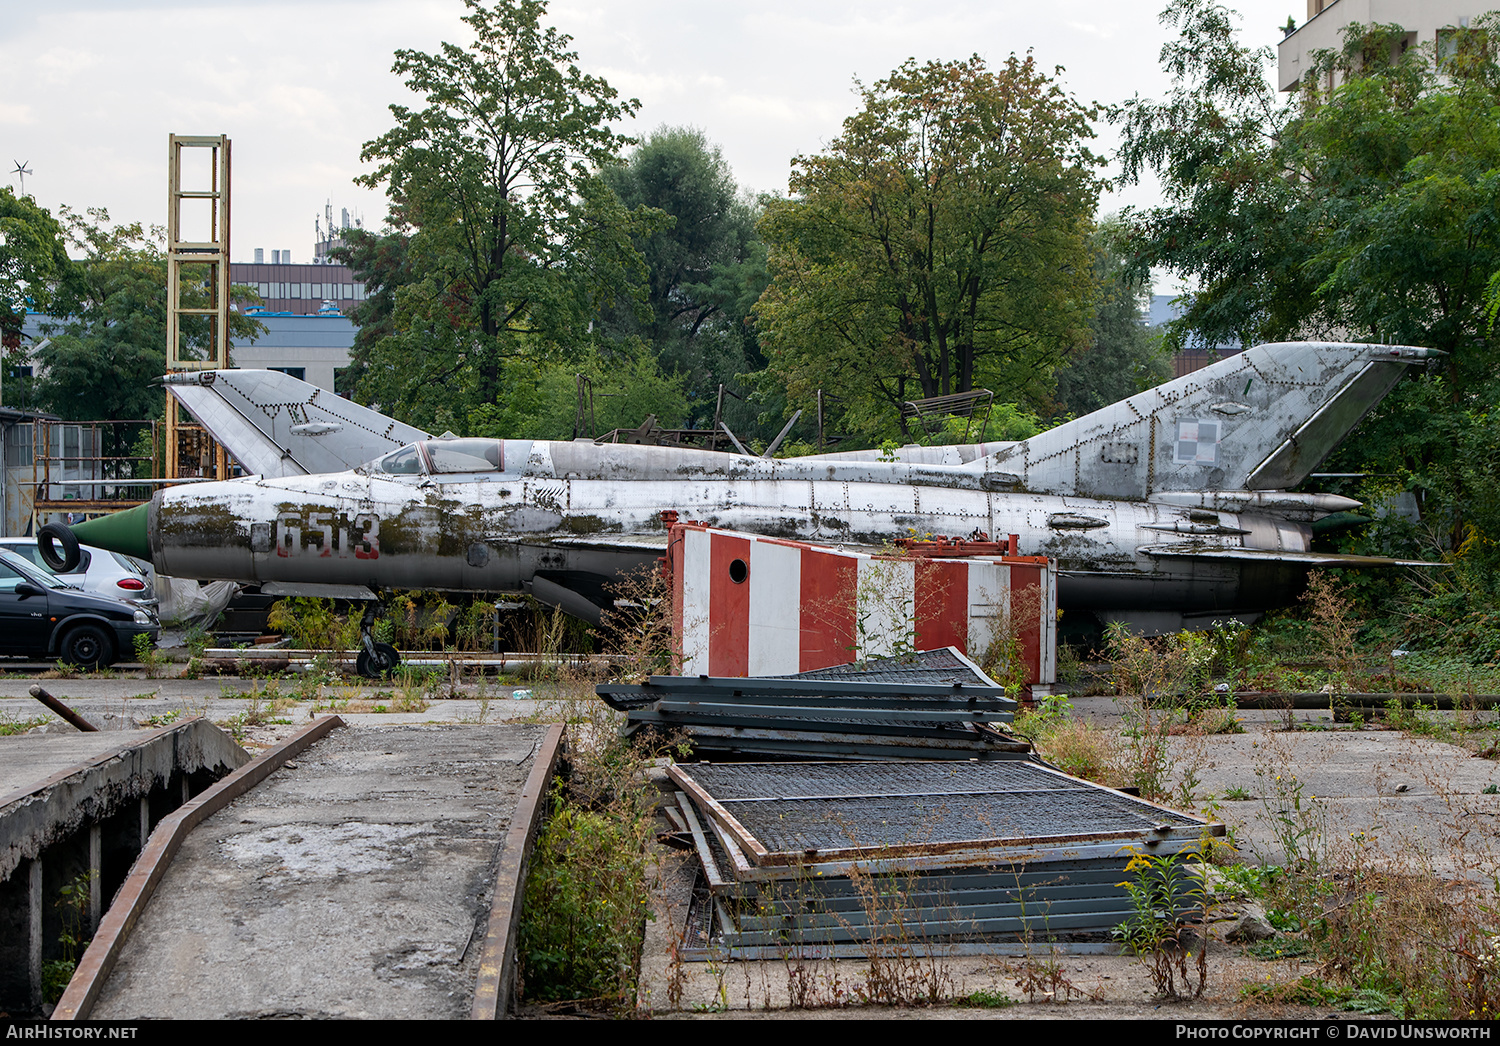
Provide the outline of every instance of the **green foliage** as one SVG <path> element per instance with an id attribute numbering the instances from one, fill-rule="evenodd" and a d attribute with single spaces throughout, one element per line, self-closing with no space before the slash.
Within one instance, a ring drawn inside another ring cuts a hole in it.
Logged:
<path id="1" fill-rule="evenodd" d="M 150 636 L 144 633 L 137 633 L 133 639 L 134 653 L 137 661 L 142 664 L 148 678 L 157 678 L 163 666 L 169 662 L 168 658 L 155 648 Z"/>
<path id="2" fill-rule="evenodd" d="M 0 350 L 7 359 L 21 353 L 20 330 L 27 308 L 45 312 L 51 308 L 54 294 L 60 290 L 67 294 L 76 275 L 67 253 L 61 225 L 45 208 L 38 207 L 31 196 L 17 197 L 8 186 L 0 187 Z"/>
<path id="3" fill-rule="evenodd" d="M 510 393 L 503 404 L 481 404 L 472 409 L 463 423 L 466 435 L 506 438 L 560 439 L 602 434 L 615 428 L 636 428 L 651 414 L 662 428 L 680 427 L 688 420 L 689 406 L 683 377 L 664 373 L 649 346 L 636 340 L 598 348 L 586 347 L 565 361 L 538 364 L 511 360 L 503 370 Z M 585 419 L 583 431 L 577 431 L 577 375 L 590 379 L 594 406 Z"/>
<path id="4" fill-rule="evenodd" d="M 62 886 L 55 904 L 60 916 L 61 927 L 58 940 L 62 951 L 61 959 L 48 961 L 43 964 L 43 996 L 47 1003 L 56 1003 L 65 991 L 76 968 L 78 959 L 90 943 L 85 934 L 95 873 L 86 870 Z"/>
<path id="5" fill-rule="evenodd" d="M 652 228 L 659 215 L 626 211 L 597 175 L 630 140 L 614 132 L 612 125 L 633 115 L 640 103 L 621 100 L 605 80 L 580 72 L 567 35 L 541 24 L 546 0 L 501 0 L 492 7 L 466 0 L 474 42 L 466 49 L 444 42 L 438 54 L 398 50 L 394 70 L 423 101 L 421 108 L 391 105 L 396 127 L 363 147 L 362 158 L 379 166 L 360 183 L 388 187 L 395 231 L 406 237 L 404 257 L 379 263 L 401 284 L 394 294 L 391 330 L 362 357 L 358 394 L 417 424 L 431 426 L 444 407 L 460 418 L 477 406 L 501 402 L 508 394 L 506 363 L 519 359 L 544 362 L 578 343 L 597 307 L 633 295 L 643 267 L 629 236 Z"/>
<path id="6" fill-rule="evenodd" d="M 768 245 L 772 281 L 755 310 L 772 380 L 785 384 L 791 402 L 810 409 L 819 387 L 840 398 L 834 412 L 837 428 L 871 445 L 905 430 L 897 411 L 904 400 L 989 387 L 1000 399 L 1036 409 L 1050 402 L 1053 370 L 1084 341 L 1095 289 L 1086 233 L 1096 196 L 1095 158 L 1085 146 L 1091 114 L 1036 68 L 1033 58 L 1011 56 L 995 71 L 978 57 L 947 63 L 909 61 L 870 88 L 859 87 L 863 105 L 824 154 L 795 160 L 789 199 L 768 202 L 760 230 Z"/>
<path id="7" fill-rule="evenodd" d="M 1105 219 L 1093 235 L 1095 276 L 1100 290 L 1089 344 L 1057 372 L 1057 402 L 1064 411 L 1076 416 L 1086 415 L 1172 378 L 1170 359 L 1161 347 L 1159 338 L 1148 330 L 1142 315 L 1151 295 L 1150 283 L 1128 267 L 1121 243 L 1125 233 L 1118 220 Z M 990 438 L 1011 439 L 1016 437 L 998 436 Z"/>
<path id="8" fill-rule="evenodd" d="M 1173 998 L 1185 993 L 1194 997 L 1202 995 L 1207 979 L 1207 938 L 1200 933 L 1196 938 L 1197 954 L 1193 955 L 1193 935 L 1184 929 L 1181 914 L 1191 909 L 1206 914 L 1207 900 L 1200 875 L 1188 863 L 1198 855 L 1189 852 L 1158 855 L 1136 854 L 1125 867 L 1131 877 L 1121 884 L 1129 894 L 1133 912 L 1115 931 L 1117 938 L 1140 959 L 1150 973 L 1158 996 Z"/>
<path id="9" fill-rule="evenodd" d="M 1005 993 L 996 989 L 988 988 L 976 989 L 954 999 L 954 1004 L 959 1007 L 1000 1009 L 1007 1008 L 1017 1005 L 1017 1001 Z"/>
<path id="10" fill-rule="evenodd" d="M 1453 33 L 1454 55 L 1441 66 L 1430 42 L 1407 48 L 1399 26 L 1349 26 L 1342 48 L 1318 57 L 1303 74 L 1301 96 L 1278 96 L 1264 74 L 1273 54 L 1239 45 L 1227 11 L 1210 0 L 1178 0 L 1162 17 L 1181 33 L 1163 49 L 1163 63 L 1175 82 L 1166 102 L 1136 99 L 1123 106 L 1122 165 L 1126 182 L 1153 170 L 1162 182 L 1166 206 L 1127 216 L 1132 267 L 1139 273 L 1163 267 L 1192 280 L 1199 287 L 1170 333 L 1177 344 L 1192 334 L 1213 345 L 1325 336 L 1424 345 L 1450 353 L 1437 374 L 1401 385 L 1379 406 L 1358 437 L 1331 460 L 1329 469 L 1389 476 L 1417 495 L 1438 548 L 1455 551 L 1466 539 L 1470 521 L 1484 538 L 1500 532 L 1500 449 L 1490 412 L 1500 389 L 1494 333 L 1485 314 L 1487 286 L 1500 267 L 1500 72 L 1492 46 L 1500 21 L 1488 15 Z M 1486 573 L 1493 577 L 1498 559 L 1483 545 Z"/>
<path id="11" fill-rule="evenodd" d="M 617 809 L 591 810 L 568 799 L 560 786 L 553 791 L 551 817 L 537 840 L 527 878 L 519 948 L 522 957 L 525 995 L 533 1000 L 604 999 L 624 1007 L 633 1004 L 644 920 L 650 916 L 644 844 L 650 822 Z"/>
<path id="12" fill-rule="evenodd" d="M 358 620 L 337 613 L 334 601 L 320 598 L 294 597 L 280 600 L 272 605 L 268 618 L 268 627 L 287 636 L 298 649 L 321 650 L 344 650 L 353 645 L 358 634 Z"/>
<path id="13" fill-rule="evenodd" d="M 47 723 L 51 718 L 47 715 L 40 715 L 29 717 L 19 717 L 9 712 L 0 712 L 0 737 L 12 736 L 25 733 L 35 727 Z"/>
<path id="14" fill-rule="evenodd" d="M 655 229 L 633 237 L 647 267 L 647 310 L 616 306 L 604 309 L 602 334 L 615 341 L 637 338 L 653 346 L 663 372 L 681 374 L 694 404 L 695 425 L 712 422 L 719 383 L 731 383 L 741 373 L 763 368 L 753 326 L 748 323 L 751 307 L 766 285 L 765 250 L 754 228 L 761 207 L 740 194 L 727 162 L 698 129 L 660 127 L 640 143 L 623 164 L 604 168 L 601 176 L 626 208 L 654 208 L 668 217 Z"/>
<path id="15" fill-rule="evenodd" d="M 156 381 L 165 369 L 166 321 L 168 291 L 163 229 L 143 227 L 140 222 L 111 226 L 108 211 L 92 207 L 82 215 L 64 206 L 61 213 L 67 240 L 84 255 L 74 266 L 74 278 L 54 297 L 54 310 L 61 320 L 43 325 L 52 342 L 36 355 L 44 374 L 36 381 L 36 396 L 43 407 L 68 420 L 147 420 L 162 417 L 165 407 L 164 393 Z M 104 428 L 107 455 L 138 453 L 137 432 L 121 427 Z M 187 317 L 183 330 L 187 352 L 207 345 L 208 325 L 205 317 Z M 252 338 L 265 331 L 264 325 L 238 312 L 230 313 L 230 340 Z M 207 306 L 204 288 L 184 273 L 182 299 L 184 306 Z M 234 288 L 236 298 L 256 298 L 247 287 Z"/>

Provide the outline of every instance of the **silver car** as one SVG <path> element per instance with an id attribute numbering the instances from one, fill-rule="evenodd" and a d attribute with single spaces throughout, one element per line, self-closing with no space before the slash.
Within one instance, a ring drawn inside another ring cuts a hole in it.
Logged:
<path id="1" fill-rule="evenodd" d="M 87 545 L 80 546 L 80 561 L 75 571 L 60 575 L 46 566 L 39 554 L 35 538 L 27 537 L 0 537 L 0 548 L 18 554 L 38 568 L 88 593 L 124 600 L 154 608 L 157 603 L 152 569 L 125 555 Z"/>

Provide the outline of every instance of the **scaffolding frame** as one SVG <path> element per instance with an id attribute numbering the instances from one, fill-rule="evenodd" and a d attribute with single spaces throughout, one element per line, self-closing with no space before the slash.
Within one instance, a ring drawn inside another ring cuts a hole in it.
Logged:
<path id="1" fill-rule="evenodd" d="M 168 174 L 167 271 L 168 293 L 166 361 L 169 371 L 215 370 L 229 368 L 230 246 L 230 139 L 225 135 L 210 136 L 170 134 L 169 141 Z M 182 442 L 196 444 L 209 436 L 198 424 L 182 418 L 180 406 L 169 394 L 166 398 L 165 475 L 170 479 L 184 476 Z M 206 201 L 209 209 L 207 239 L 184 240 L 183 203 L 189 201 Z M 209 150 L 208 185 L 183 186 L 183 150 Z M 191 278 L 199 268 L 207 271 L 202 281 L 193 280 L 204 289 L 207 301 L 205 305 L 183 304 L 184 267 Z M 215 443 L 212 450 L 212 473 L 217 480 L 228 478 L 228 457 L 223 447 Z M 207 337 L 201 351 L 187 344 L 185 336 L 191 332 Z M 202 469 L 190 467 L 187 475 L 202 475 Z"/>

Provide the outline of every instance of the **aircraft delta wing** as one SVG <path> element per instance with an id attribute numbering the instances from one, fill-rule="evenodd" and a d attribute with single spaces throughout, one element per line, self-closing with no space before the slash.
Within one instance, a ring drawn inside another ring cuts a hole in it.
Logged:
<path id="1" fill-rule="evenodd" d="M 248 467 L 282 472 L 160 490 L 149 505 L 66 529 L 52 524 L 38 535 L 44 553 L 60 563 L 75 538 L 150 559 L 161 573 L 207 579 L 502 592 L 523 590 L 585 618 L 597 619 L 620 570 L 651 565 L 663 550 L 662 509 L 725 528 L 812 542 L 869 545 L 912 534 L 1018 534 L 1020 552 L 1059 560 L 1061 607 L 1165 630 L 1288 603 L 1309 565 L 1395 563 L 1312 553 L 1310 522 L 1358 503 L 1328 494 L 1291 492 L 1411 366 L 1442 354 L 1415 347 L 1330 343 L 1287 343 L 1257 347 L 1022 442 L 845 453 L 778 460 L 676 447 L 496 439 L 424 439 L 420 433 L 396 450 L 397 423 L 288 378 L 256 372 L 202 372 L 168 387 L 198 397 L 194 413 Z M 340 459 L 328 475 L 311 471 L 329 458 Z"/>

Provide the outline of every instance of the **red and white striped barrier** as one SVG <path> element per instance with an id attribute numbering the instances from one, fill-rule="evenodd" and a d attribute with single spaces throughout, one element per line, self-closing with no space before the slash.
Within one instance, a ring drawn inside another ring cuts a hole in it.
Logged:
<path id="1" fill-rule="evenodd" d="M 711 528 L 695 523 L 671 523 L 668 559 L 675 601 L 675 621 L 686 675 L 738 676 L 792 674 L 910 649 L 923 650 L 955 645 L 976 661 L 983 660 L 992 643 L 1017 641 L 1028 684 L 1053 682 L 1056 662 L 1057 575 L 1055 562 L 1044 557 L 927 558 L 919 555 L 877 556 Z"/>

